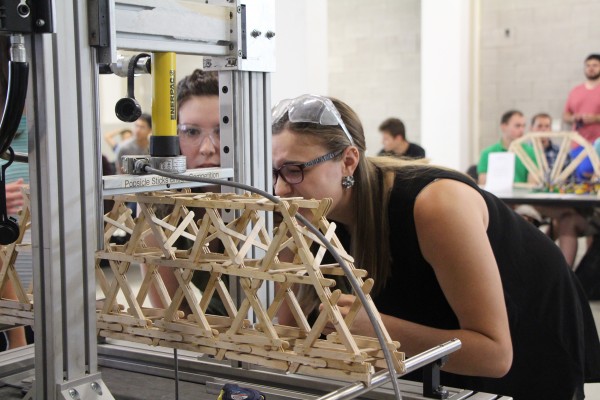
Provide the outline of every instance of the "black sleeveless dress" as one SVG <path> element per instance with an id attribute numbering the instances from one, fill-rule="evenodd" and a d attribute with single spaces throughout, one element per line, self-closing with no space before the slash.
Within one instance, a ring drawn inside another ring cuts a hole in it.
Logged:
<path id="1" fill-rule="evenodd" d="M 573 273 L 567 265 L 559 248 L 545 235 L 510 209 L 494 195 L 482 190 L 468 177 L 458 173 L 426 166 L 406 168 L 397 173 L 390 199 L 389 211 L 392 275 L 385 287 L 374 299 L 379 312 L 427 326 L 445 329 L 459 329 L 458 320 L 445 298 L 430 265 L 424 259 L 418 244 L 413 213 L 416 196 L 428 184 L 438 179 L 452 179 L 465 183 L 479 192 L 486 202 L 489 213 L 489 225 L 487 233 L 500 271 L 508 314 L 513 348 L 513 364 L 507 375 L 498 379 L 442 373 L 442 385 L 512 396 L 516 399 L 560 399 L 571 400 L 576 388 L 586 382 L 600 382 L 600 344 L 589 305 Z"/>

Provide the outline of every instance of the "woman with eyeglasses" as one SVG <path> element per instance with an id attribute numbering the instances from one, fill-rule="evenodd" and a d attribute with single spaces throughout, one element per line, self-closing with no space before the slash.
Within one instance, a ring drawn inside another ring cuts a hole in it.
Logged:
<path id="1" fill-rule="evenodd" d="M 181 79 L 177 84 L 178 132 L 181 154 L 186 156 L 186 169 L 220 167 L 220 141 L 219 128 L 220 124 L 219 109 L 219 91 L 218 76 L 216 72 L 208 72 L 196 69 L 193 73 Z M 171 269 L 167 267 L 160 267 L 159 272 L 171 299 L 179 285 Z M 195 271 L 191 282 L 202 292 L 208 283 L 209 274 L 202 271 Z M 207 310 L 209 314 L 225 315 L 226 311 L 218 296 L 213 296 Z M 164 307 L 153 285 L 149 291 L 150 301 L 153 307 Z M 181 237 L 173 244 L 179 249 L 189 249 L 194 244 L 188 239 Z M 160 219 L 172 212 L 172 208 L 168 206 L 157 206 L 156 213 Z M 184 301 L 181 308 L 186 314 L 190 313 L 189 305 Z M 203 210 L 194 210 L 197 219 L 202 217 Z M 219 187 L 210 187 L 209 191 L 218 191 Z M 207 188 L 196 188 L 192 190 L 201 191 Z M 149 245 L 152 239 L 145 239 Z"/>
<path id="2" fill-rule="evenodd" d="M 451 355 L 441 374 L 444 385 L 512 396 L 516 399 L 565 399 L 582 398 L 584 381 L 598 381 L 600 377 L 600 345 L 589 306 L 557 246 L 492 195 L 482 190 L 467 176 L 451 170 L 389 158 L 369 158 L 365 156 L 365 140 L 361 123 L 353 110 L 341 101 L 318 96 L 306 95 L 279 103 L 273 110 L 273 178 L 275 194 L 284 197 L 333 198 L 329 216 L 349 238 L 348 245 L 357 266 L 367 270 L 377 283 L 372 296 L 392 339 L 400 341 L 402 349 L 409 357 L 454 338 L 461 339 L 462 349 Z M 300 301 L 307 314 L 319 312 L 319 301 L 312 293 L 299 290 Z M 375 335 L 364 310 L 353 325 L 353 334 Z M 294 325 L 294 319 L 286 306 L 277 315 L 281 324 Z M 348 312 L 354 296 L 343 295 L 338 304 L 343 314 Z"/>
<path id="3" fill-rule="evenodd" d="M 188 169 L 213 167 L 220 167 L 220 138 L 219 129 L 220 125 L 219 110 L 219 92 L 218 77 L 215 72 L 207 72 L 197 69 L 191 74 L 179 81 L 177 88 L 178 118 L 178 133 L 180 144 L 181 154 L 186 156 L 186 164 Z"/>

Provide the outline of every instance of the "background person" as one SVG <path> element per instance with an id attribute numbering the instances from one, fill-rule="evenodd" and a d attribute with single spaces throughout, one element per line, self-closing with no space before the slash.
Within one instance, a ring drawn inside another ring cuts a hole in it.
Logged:
<path id="1" fill-rule="evenodd" d="M 541 232 L 512 211 L 496 197 L 481 189 L 467 176 L 450 170 L 387 158 L 366 159 L 364 131 L 354 111 L 341 101 L 306 95 L 291 101 L 290 106 L 276 106 L 273 118 L 273 161 L 275 194 L 282 197 L 331 198 L 333 202 L 328 217 L 350 236 L 350 253 L 358 266 L 367 270 L 376 283 L 372 297 L 393 340 L 399 340 L 408 357 L 455 338 L 461 339 L 462 349 L 450 355 L 441 378 L 441 384 L 512 396 L 516 399 L 548 398 L 571 400 L 585 379 L 600 380 L 600 346 L 590 308 L 558 248 Z M 327 112 L 342 114 L 337 125 L 322 125 L 316 121 L 328 120 L 310 108 L 320 98 Z M 363 308 L 352 327 L 353 334 L 373 336 L 373 332 Z M 306 314 L 318 309 L 319 299 L 302 290 L 299 295 Z M 295 320 L 285 305 L 279 313 L 279 323 L 293 325 Z M 355 296 L 342 295 L 338 305 L 345 316 Z"/>
<path id="2" fill-rule="evenodd" d="M 511 110 L 506 112 L 502 115 L 500 127 L 501 135 L 500 141 L 484 149 L 481 153 L 477 167 L 478 181 L 479 185 L 485 185 L 487 179 L 488 163 L 488 157 L 490 153 L 503 152 L 507 152 L 510 145 L 513 141 L 523 136 L 526 124 L 523 113 L 517 110 Z M 515 173 L 514 182 L 528 182 L 528 171 L 519 158 L 515 156 Z M 531 159 L 536 159 L 533 150 L 530 145 L 523 145 L 524 150 L 528 153 Z"/>
<path id="3" fill-rule="evenodd" d="M 188 169 L 214 167 L 220 167 L 220 132 L 218 75 L 213 72 L 207 72 L 197 69 L 192 74 L 185 77 L 178 83 L 177 91 L 178 111 L 178 131 L 180 143 L 181 154 L 186 156 L 186 164 Z"/>
<path id="4" fill-rule="evenodd" d="M 572 125 L 572 129 L 576 131 L 587 140 L 592 143 L 600 137 L 600 54 L 590 54 L 586 59 L 584 65 L 585 82 L 573 88 L 569 94 L 563 113 L 563 120 L 567 123 Z"/>
<path id="5" fill-rule="evenodd" d="M 150 114 L 143 113 L 134 123 L 133 136 L 123 142 L 117 147 L 115 160 L 116 170 L 118 174 L 123 174 L 121 160 L 121 156 L 132 155 L 149 155 L 149 139 L 152 132 L 152 118 Z"/>
<path id="6" fill-rule="evenodd" d="M 178 128 L 181 154 L 186 156 L 186 165 L 188 169 L 215 167 L 220 167 L 220 132 L 219 93 L 218 74 L 214 72 L 207 72 L 197 69 L 193 73 L 179 80 L 177 88 Z M 171 268 L 167 267 L 159 267 L 158 271 L 171 298 L 174 294 L 179 285 Z M 204 271 L 195 271 L 191 282 L 202 292 L 208 283 L 209 274 Z M 226 311 L 218 298 L 213 296 L 208 308 L 207 312 L 211 314 L 225 315 Z M 149 298 L 153 307 L 164 307 L 153 285 L 149 292 Z M 188 239 L 181 237 L 174 244 L 179 249 L 187 249 L 192 247 L 193 243 Z M 155 210 L 158 217 L 162 218 L 173 211 L 171 207 L 159 207 Z M 180 308 L 187 314 L 191 311 L 185 300 Z M 202 217 L 202 210 L 194 209 L 196 220 Z M 219 187 L 208 187 L 208 191 L 219 192 Z M 154 238 L 147 238 L 146 242 L 150 245 L 154 243 Z M 207 191 L 206 187 L 191 189 L 195 191 Z M 147 267 L 142 265 L 143 271 L 147 272 Z"/>
<path id="7" fill-rule="evenodd" d="M 553 227 L 551 237 L 558 240 L 558 244 L 563 254 L 568 265 L 573 268 L 577 253 L 578 247 L 578 237 L 584 235 L 588 227 L 585 217 L 575 209 L 570 207 L 553 207 L 537 206 L 536 210 L 543 215 L 552 219 Z M 552 119 L 550 115 L 542 112 L 535 115 L 531 121 L 531 132 L 550 132 L 552 125 Z M 560 148 L 548 138 L 544 138 L 542 142 L 544 153 L 550 170 L 555 162 Z M 568 165 L 571 156 L 566 156 L 565 165 Z"/>
<path id="8" fill-rule="evenodd" d="M 547 113 L 542 112 L 537 114 L 532 117 L 531 122 L 531 132 L 552 132 L 552 120 L 551 116 Z M 546 159 L 548 164 L 549 169 L 551 170 L 556 160 L 559 151 L 559 147 L 555 144 L 548 138 L 543 138 L 541 141 Z M 568 159 L 565 163 L 565 165 L 568 164 Z"/>
<path id="9" fill-rule="evenodd" d="M 380 125 L 379 130 L 382 136 L 383 149 L 377 154 L 380 156 L 391 156 L 416 159 L 420 159 L 425 157 L 425 150 L 420 146 L 414 143 L 408 142 L 406 138 L 405 125 L 399 118 L 389 118 Z"/>
<path id="10" fill-rule="evenodd" d="M 130 128 L 125 128 L 123 129 L 116 129 L 105 134 L 104 139 L 113 151 L 117 151 L 116 150 L 119 144 L 126 141 L 132 137 L 133 134 Z"/>

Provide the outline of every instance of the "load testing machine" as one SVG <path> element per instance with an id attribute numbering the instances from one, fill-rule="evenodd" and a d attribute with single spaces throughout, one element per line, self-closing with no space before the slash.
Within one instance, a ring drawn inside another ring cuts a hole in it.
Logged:
<path id="1" fill-rule="evenodd" d="M 326 219 L 331 200 L 282 199 L 272 196 L 270 73 L 274 71 L 277 36 L 274 0 L 64 0 L 58 1 L 0 0 L 0 35 L 10 37 L 9 88 L 0 133 L 3 172 L 11 163 L 29 162 L 30 186 L 24 190 L 25 205 L 15 220 L 6 215 L 6 198 L 0 225 L 0 285 L 14 287 L 15 298 L 0 298 L 0 328 L 33 325 L 35 344 L 0 354 L 1 381 L 29 385 L 27 399 L 113 399 L 123 385 L 111 385 L 108 372 L 117 370 L 132 394 L 142 389 L 126 372 L 173 379 L 175 398 L 179 398 L 179 382 L 196 383 L 195 399 L 217 399 L 225 384 L 236 384 L 269 399 L 348 399 L 352 398 L 459 399 L 499 399 L 496 395 L 443 387 L 439 383 L 439 370 L 449 354 L 461 347 L 458 340 L 445 343 L 416 356 L 405 359 L 401 344 L 391 339 L 369 295 L 373 282 L 345 250 L 335 234 L 335 225 Z M 189 170 L 178 146 L 176 98 L 177 54 L 202 56 L 202 69 L 218 71 L 221 167 Z M 127 80 L 127 93 L 113 108 L 119 119 L 130 122 L 137 120 L 142 110 L 135 97 L 135 76 L 151 74 L 153 131 L 149 155 L 132 155 L 120 160 L 125 174 L 101 176 L 99 76 L 112 73 Z M 311 285 L 324 306 L 315 322 L 307 322 L 292 286 Z M 13 265 L 21 250 L 31 248 L 33 256 L 33 291 L 24 288 Z M 348 279 L 357 300 L 345 317 L 337 307 L 336 276 Z M 10 145 L 24 109 L 28 120 L 29 152 L 14 152 Z M 364 307 L 377 334 L 377 339 L 352 335 L 353 318 Z M 171 268 L 179 286 L 174 295 L 168 294 L 158 268 Z M 279 325 L 276 316 L 282 303 L 291 308 L 296 326 Z M 198 270 L 208 274 L 208 283 L 200 295 L 190 281 Z M 423 383 L 402 381 L 397 378 L 422 367 Z M 209 314 L 208 305 L 214 297 L 224 305 L 225 315 Z M 150 290 L 156 291 L 163 307 L 149 307 L 147 300 Z M 219 184 L 218 193 L 198 192 L 190 188 Z M 138 282 L 129 275 L 144 263 L 147 269 Z M 189 249 L 179 249 L 175 243 L 181 237 L 194 243 Z M 170 207 L 165 218 L 155 212 L 158 205 Z M 127 237 L 118 243 L 112 239 L 117 230 Z M 279 259 L 282 251 L 293 255 L 288 263 Z M 324 263 L 326 252 L 332 254 L 336 263 Z M 102 209 L 103 200 L 113 200 L 110 209 Z M 138 203 L 135 215 L 125 204 Z M 187 314 L 179 309 L 184 301 L 190 306 Z M 334 326 L 334 332 L 324 335 L 325 326 Z M 26 230 L 31 232 L 31 244 L 24 239 Z"/>

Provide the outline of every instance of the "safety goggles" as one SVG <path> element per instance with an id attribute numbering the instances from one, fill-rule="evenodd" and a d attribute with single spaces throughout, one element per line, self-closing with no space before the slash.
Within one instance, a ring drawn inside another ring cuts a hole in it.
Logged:
<path id="1" fill-rule="evenodd" d="M 287 113 L 290 122 L 294 123 L 299 122 L 314 123 L 322 125 L 331 126 L 339 125 L 346 135 L 351 144 L 354 144 L 353 140 L 343 121 L 339 112 L 333 103 L 330 99 L 322 96 L 305 94 L 293 99 L 285 99 L 280 101 L 272 110 L 272 120 L 274 125 Z"/>
<path id="2" fill-rule="evenodd" d="M 331 152 L 315 159 L 304 163 L 290 163 L 282 165 L 279 169 L 273 168 L 272 172 L 273 174 L 273 184 L 274 186 L 277 182 L 279 176 L 288 184 L 293 185 L 301 183 L 304 179 L 304 172 L 305 168 L 311 167 L 329 160 L 333 159 L 342 153 L 344 151 L 342 150 L 334 152 Z"/>
<path id="3" fill-rule="evenodd" d="M 200 145 L 204 140 L 209 139 L 213 146 L 219 146 L 220 142 L 220 132 L 218 126 L 212 129 L 205 129 L 193 124 L 178 124 L 177 127 L 177 132 L 180 138 L 180 141 L 184 141 L 193 145 L 195 144 Z"/>

